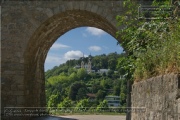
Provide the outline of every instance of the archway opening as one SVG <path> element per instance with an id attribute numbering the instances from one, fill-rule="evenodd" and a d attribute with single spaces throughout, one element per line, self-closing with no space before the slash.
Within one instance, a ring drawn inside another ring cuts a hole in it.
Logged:
<path id="1" fill-rule="evenodd" d="M 117 70 L 116 66 L 118 62 L 118 58 L 122 56 L 123 52 L 123 48 L 117 45 L 117 40 L 113 37 L 104 31 L 100 29 L 92 27 L 80 27 L 69 31 L 63 35 L 59 37 L 55 43 L 53 44 L 48 53 L 45 64 L 46 98 L 46 103 L 48 107 L 65 107 L 68 109 L 72 109 L 77 105 L 78 107 L 78 101 L 83 101 L 87 100 L 90 106 L 85 106 L 95 110 L 99 104 L 105 100 L 105 96 L 109 96 L 110 95 L 117 98 L 117 101 L 108 100 L 108 107 L 119 107 L 124 104 L 124 100 L 120 105 L 120 99 L 118 99 L 120 94 L 121 82 L 120 76 Z M 68 102 L 70 104 L 64 104 Z"/>
<path id="2" fill-rule="evenodd" d="M 57 39 L 57 38 L 65 33 L 71 29 L 83 26 L 90 26 L 98 28 L 103 30 L 110 34 L 111 36 L 115 37 L 117 29 L 116 26 L 114 26 L 107 20 L 101 16 L 97 14 L 90 12 L 82 10 L 70 10 L 63 12 L 53 16 L 47 20 L 38 28 L 30 39 L 26 50 L 24 58 L 25 58 L 25 74 L 26 96 L 26 105 L 24 106 L 37 107 L 44 107 L 46 103 L 45 102 L 45 89 L 44 65 L 45 59 L 50 48 Z M 120 42 L 120 41 L 121 40 L 117 39 L 116 40 Z"/>
<path id="3" fill-rule="evenodd" d="M 45 72 L 50 69 L 51 69 L 55 66 L 59 66 L 59 65 L 64 63 L 69 60 L 78 59 L 84 55 L 84 57 L 86 57 L 90 55 L 94 56 L 96 55 L 107 54 L 115 52 L 119 54 L 120 54 L 125 51 L 123 49 L 119 44 L 118 45 L 116 38 L 112 37 L 111 35 L 100 29 L 93 27 L 87 26 L 83 26 L 85 27 L 79 27 L 71 30 L 67 32 L 63 35 L 59 37 L 51 47 L 48 52 L 45 63 L 45 68 L 44 66 Z"/>

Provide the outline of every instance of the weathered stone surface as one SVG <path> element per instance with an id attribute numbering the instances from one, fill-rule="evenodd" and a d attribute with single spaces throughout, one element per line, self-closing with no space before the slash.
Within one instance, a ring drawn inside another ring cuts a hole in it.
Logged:
<path id="1" fill-rule="evenodd" d="M 21 91 L 25 90 L 25 86 L 23 85 L 19 85 L 18 84 L 17 89 Z"/>
<path id="2" fill-rule="evenodd" d="M 24 95 L 24 91 L 14 91 L 13 90 L 12 95 Z"/>
<path id="3" fill-rule="evenodd" d="M 25 101 L 25 100 L 24 96 L 17 96 L 17 104 L 18 104 L 21 105 L 19 104 L 23 105 Z"/>
<path id="4" fill-rule="evenodd" d="M 1 46 L 1 58 L 2 92 L 2 114 L 3 112 L 3 108 L 8 106 L 13 107 L 23 106 L 30 107 L 38 107 L 45 106 L 45 95 L 44 66 L 44 62 L 49 49 L 59 36 L 72 29 L 83 26 L 91 26 L 99 28 L 104 30 L 108 33 L 115 37 L 116 31 L 120 28 L 116 27 L 115 16 L 123 13 L 122 4 L 122 0 L 104 1 L 97 1 L 99 0 L 92 1 L 82 0 L 78 1 L 72 0 L 68 1 L 64 0 L 41 1 L 21 0 L 16 1 L 12 0 L 2 1 L 1 8 L 1 33 L 2 37 Z"/>
<path id="5" fill-rule="evenodd" d="M 180 119 L 179 114 L 180 116 L 180 103 L 179 105 L 180 97 L 177 95 L 180 93 L 178 93 L 180 89 L 178 86 L 180 79 L 179 74 L 168 74 L 166 75 L 154 77 L 150 79 L 136 83 L 132 86 L 132 107 L 143 107 L 147 110 L 144 112 L 132 112 L 132 120 L 138 120 L 142 119 L 149 120 L 178 120 Z"/>

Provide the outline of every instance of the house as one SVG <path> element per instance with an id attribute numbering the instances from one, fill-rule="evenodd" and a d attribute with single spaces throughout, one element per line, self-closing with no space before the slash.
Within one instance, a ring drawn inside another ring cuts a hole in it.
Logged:
<path id="1" fill-rule="evenodd" d="M 89 94 L 86 94 L 89 99 L 91 102 L 95 101 L 96 97 L 96 95 L 92 93 L 87 93 Z"/>
<path id="2" fill-rule="evenodd" d="M 110 69 L 100 69 L 99 68 L 98 73 L 101 74 L 105 73 L 107 76 L 107 74 Z"/>
<path id="3" fill-rule="evenodd" d="M 120 96 L 107 96 L 106 95 L 105 100 L 107 100 L 108 104 L 108 107 L 117 107 L 121 106 L 120 103 Z"/>

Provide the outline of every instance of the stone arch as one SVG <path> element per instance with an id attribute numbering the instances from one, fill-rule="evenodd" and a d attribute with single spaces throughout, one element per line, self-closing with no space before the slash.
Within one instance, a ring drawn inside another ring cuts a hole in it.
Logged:
<path id="1" fill-rule="evenodd" d="M 45 82 L 44 73 L 44 64 L 48 51 L 52 45 L 57 39 L 57 38 L 65 33 L 71 29 L 83 26 L 89 26 L 99 28 L 105 31 L 110 34 L 114 37 L 117 30 L 116 25 L 115 27 L 112 23 L 102 16 L 96 13 L 90 11 L 84 10 L 66 10 L 66 11 L 56 14 L 49 18 L 39 26 L 30 39 L 27 45 L 27 47 L 24 54 L 25 66 L 25 83 L 27 92 L 26 97 L 26 106 L 33 106 L 35 107 L 40 106 L 44 106 L 45 104 L 45 92 L 44 87 L 45 85 L 44 80 Z"/>

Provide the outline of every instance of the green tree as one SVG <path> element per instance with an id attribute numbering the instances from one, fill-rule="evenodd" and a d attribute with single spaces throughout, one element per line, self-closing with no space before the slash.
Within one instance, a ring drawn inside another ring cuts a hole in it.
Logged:
<path id="1" fill-rule="evenodd" d="M 113 95 L 119 96 L 120 94 L 120 85 L 115 85 L 113 88 Z"/>
<path id="2" fill-rule="evenodd" d="M 58 107 L 61 108 L 66 108 L 74 106 L 73 105 L 72 101 L 68 98 L 65 98 L 63 101 L 58 104 Z"/>
<path id="3" fill-rule="evenodd" d="M 74 72 L 70 74 L 69 79 L 69 80 L 73 82 L 79 80 L 79 79 L 76 73 Z"/>
<path id="4" fill-rule="evenodd" d="M 71 67 L 71 68 L 68 69 L 68 75 L 71 75 L 73 73 L 77 73 L 77 69 Z"/>
<path id="5" fill-rule="evenodd" d="M 120 100 L 122 105 L 126 103 L 126 97 L 125 93 L 121 92 L 120 95 Z"/>
<path id="6" fill-rule="evenodd" d="M 174 16 L 177 18 L 175 19 L 167 19 L 169 20 L 163 19 L 168 16 L 164 13 L 163 8 L 161 11 L 157 11 L 159 20 L 153 20 L 155 19 L 147 20 L 146 19 L 142 20 L 138 19 L 138 7 L 139 5 L 134 1 L 130 0 L 126 0 L 123 4 L 127 11 L 121 16 L 117 16 L 118 24 L 120 26 L 122 26 L 122 29 L 117 32 L 117 36 L 121 37 L 122 43 L 121 43 L 124 48 L 125 49 L 128 56 L 127 57 L 127 61 L 129 58 L 129 60 L 131 64 L 129 65 L 135 66 L 132 68 L 135 68 L 133 74 L 131 74 L 131 79 L 133 79 L 137 81 L 161 74 L 163 74 L 167 73 L 166 71 L 176 72 L 180 70 L 179 69 L 180 63 L 177 61 L 179 53 L 177 52 L 180 49 L 178 39 L 179 41 L 179 37 L 177 34 L 178 29 L 179 31 L 179 26 L 178 26 L 180 22 L 178 16 Z M 158 7 L 167 7 L 171 6 L 170 2 L 164 1 L 160 3 L 162 4 L 158 4 L 155 2 Z M 168 51 L 173 48 L 174 48 L 172 51 Z M 172 65 L 173 67 L 175 69 L 172 69 Z"/>
<path id="7" fill-rule="evenodd" d="M 113 78 L 112 77 L 114 73 L 114 71 L 113 70 L 109 70 L 107 74 L 109 78 Z"/>
<path id="8" fill-rule="evenodd" d="M 81 88 L 85 88 L 86 90 L 86 85 L 84 83 L 80 82 L 77 82 L 73 83 L 70 87 L 69 94 L 69 98 L 72 100 L 76 100 L 76 97 L 78 93 L 78 90 Z"/>
<path id="9" fill-rule="evenodd" d="M 87 74 L 86 70 L 82 68 L 78 70 L 77 75 L 80 80 L 84 80 L 86 78 Z"/>
<path id="10" fill-rule="evenodd" d="M 88 96 L 86 95 L 87 93 L 87 89 L 84 87 L 80 88 L 79 89 L 76 96 L 76 100 L 79 100 L 84 99 Z"/>
<path id="11" fill-rule="evenodd" d="M 75 110 L 79 110 L 84 111 L 88 110 L 91 104 L 89 100 L 90 99 L 83 99 L 79 101 L 76 106 Z"/>
<path id="12" fill-rule="evenodd" d="M 108 109 L 108 102 L 105 100 L 104 100 L 101 102 L 100 103 L 97 107 L 96 110 L 99 111 L 103 111 Z"/>
<path id="13" fill-rule="evenodd" d="M 110 89 L 112 84 L 112 80 L 110 79 L 103 79 L 102 81 L 101 79 L 100 85 L 105 89 Z"/>
<path id="14" fill-rule="evenodd" d="M 97 94 L 96 92 L 97 100 L 103 100 L 105 98 L 106 94 L 106 92 L 102 90 L 98 90 Z"/>
<path id="15" fill-rule="evenodd" d="M 99 91 L 97 90 L 102 90 L 103 89 L 102 86 L 98 85 L 100 84 L 94 83 L 93 83 L 92 87 L 92 91 L 93 93 L 97 93 Z"/>
<path id="16" fill-rule="evenodd" d="M 117 60 L 113 58 L 112 58 L 108 60 L 108 68 L 114 71 L 116 68 Z"/>
<path id="17" fill-rule="evenodd" d="M 58 95 L 51 95 L 48 102 L 48 107 L 57 107 L 58 101 L 59 103 L 58 99 Z"/>

